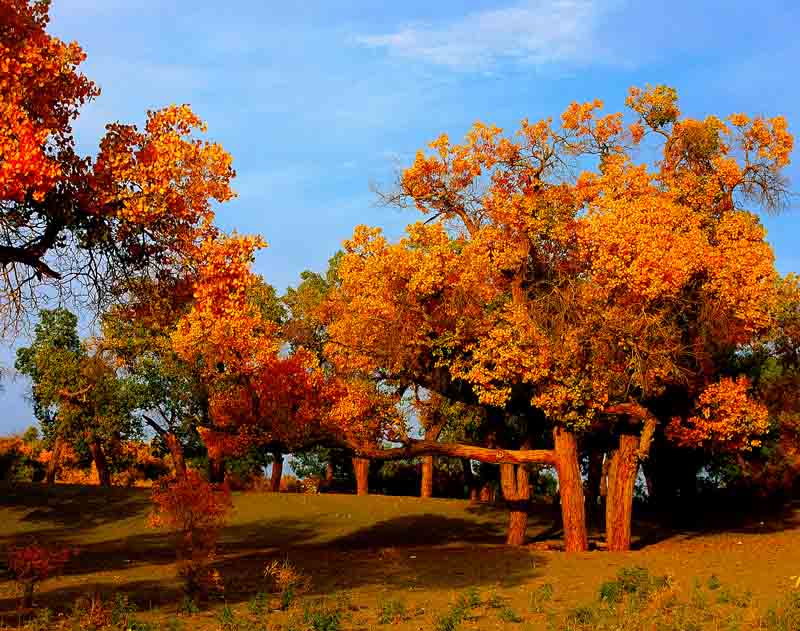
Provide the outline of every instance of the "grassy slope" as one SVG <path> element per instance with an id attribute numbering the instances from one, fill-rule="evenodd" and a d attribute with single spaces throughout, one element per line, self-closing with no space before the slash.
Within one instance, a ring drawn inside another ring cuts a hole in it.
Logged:
<path id="1" fill-rule="evenodd" d="M 313 579 L 312 591 L 306 598 L 347 594 L 355 606 L 348 627 L 372 628 L 382 601 L 398 597 L 419 614 L 399 628 L 424 628 L 462 592 L 473 585 L 484 595 L 496 592 L 529 621 L 537 621 L 529 612 L 530 592 L 545 582 L 556 587 L 552 608 L 564 610 L 596 597 L 598 586 L 623 566 L 644 565 L 654 573 L 671 575 L 688 588 L 696 577 L 704 582 L 712 572 L 730 588 L 752 591 L 756 603 L 770 603 L 787 591 L 790 576 L 800 573 L 800 521 L 790 518 L 719 533 L 658 533 L 642 550 L 624 554 L 593 552 L 570 556 L 532 546 L 514 549 L 502 545 L 505 514 L 501 509 L 470 505 L 464 501 L 373 496 L 240 494 L 235 497 L 235 514 L 223 537 L 218 566 L 226 582 L 226 599 L 236 609 L 263 587 L 262 571 L 266 561 L 287 557 Z M 0 488 L 0 551 L 9 543 L 32 537 L 44 542 L 62 542 L 81 547 L 82 552 L 64 577 L 45 582 L 39 603 L 63 610 L 79 596 L 95 589 L 107 594 L 122 590 L 155 618 L 173 612 L 182 593 L 174 574 L 173 554 L 168 537 L 147 528 L 148 491 L 61 486 L 50 492 L 40 486 Z M 544 508 L 532 520 L 528 536 L 551 536 L 552 510 Z M 12 584 L 0 581 L 0 613 L 14 609 Z M 489 610 L 479 621 L 467 622 L 463 628 L 504 628 Z M 214 628 L 213 611 L 199 615 L 188 628 Z M 280 623 L 284 614 L 273 614 L 273 623 Z"/>

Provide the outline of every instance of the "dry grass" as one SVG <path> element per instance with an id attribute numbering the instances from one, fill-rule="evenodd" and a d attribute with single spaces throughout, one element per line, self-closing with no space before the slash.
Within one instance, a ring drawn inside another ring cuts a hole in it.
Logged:
<path id="1" fill-rule="evenodd" d="M 387 628 L 379 623 L 390 607 L 393 629 L 434 629 L 438 621 L 470 589 L 476 590 L 483 605 L 471 609 L 459 623 L 459 629 L 546 629 L 552 615 L 562 616 L 588 602 L 597 602 L 599 585 L 615 576 L 620 567 L 643 565 L 654 575 L 670 575 L 680 598 L 691 599 L 696 580 L 705 585 L 712 574 L 735 600 L 737 594 L 752 593 L 748 607 L 761 612 L 791 590 L 800 565 L 800 526 L 794 513 L 778 519 L 735 524 L 724 532 L 707 532 L 707 528 L 668 532 L 639 525 L 640 551 L 620 554 L 593 552 L 569 556 L 536 544 L 514 549 L 502 545 L 505 511 L 462 501 L 375 496 L 270 494 L 234 494 L 234 517 L 223 535 L 216 566 L 225 580 L 225 599 L 201 612 L 177 617 L 189 629 L 225 629 L 220 616 L 251 620 L 253 611 L 271 629 L 310 628 L 325 623 L 324 611 L 337 610 L 339 628 Z M 63 486 L 48 492 L 43 486 L 0 488 L 0 547 L 32 537 L 44 543 L 76 544 L 82 551 L 63 576 L 43 583 L 37 602 L 57 613 L 67 611 L 80 596 L 99 593 L 109 600 L 122 593 L 139 609 L 139 617 L 163 629 L 179 610 L 183 596 L 168 538 L 145 527 L 149 493 L 145 490 Z M 280 595 L 263 575 L 266 565 L 288 559 L 297 572 L 310 577 L 309 589 L 285 611 L 279 611 Z M 557 540 L 551 507 L 538 507 L 531 517 L 530 539 Z M 0 579 L 0 614 L 6 625 L 19 625 L 12 583 Z"/>

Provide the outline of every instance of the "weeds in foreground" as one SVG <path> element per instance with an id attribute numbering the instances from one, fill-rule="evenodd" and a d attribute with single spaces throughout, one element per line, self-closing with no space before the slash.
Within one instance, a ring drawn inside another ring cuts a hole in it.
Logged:
<path id="1" fill-rule="evenodd" d="M 545 605 L 551 601 L 554 594 L 554 589 L 553 585 L 549 583 L 538 586 L 530 595 L 529 600 L 529 607 L 532 613 L 545 613 Z"/>
<path id="2" fill-rule="evenodd" d="M 401 622 L 406 618 L 407 612 L 405 603 L 403 601 L 396 599 L 390 599 L 381 603 L 381 612 L 379 618 L 379 624 L 391 624 Z"/>
<path id="3" fill-rule="evenodd" d="M 294 601 L 295 597 L 307 591 L 310 585 L 310 578 L 306 576 L 291 564 L 287 558 L 280 562 L 275 560 L 266 566 L 264 572 L 264 577 L 271 580 L 274 589 L 280 593 L 280 606 L 281 610 L 287 610 Z"/>
<path id="4" fill-rule="evenodd" d="M 481 605 L 480 597 L 476 589 L 473 588 L 464 594 L 460 595 L 452 606 L 448 611 L 437 618 L 435 624 L 435 631 L 455 631 L 467 617 L 470 610 Z"/>
<path id="5" fill-rule="evenodd" d="M 552 622 L 549 627 L 556 631 L 800 631 L 800 592 L 795 592 L 762 617 L 753 606 L 751 595 L 747 592 L 740 593 L 726 586 L 713 574 L 704 584 L 695 579 L 688 599 L 681 599 L 675 582 L 667 577 L 651 576 L 645 568 L 636 567 L 622 569 L 615 579 L 604 583 L 601 587 L 598 601 L 572 609 L 560 622 Z"/>

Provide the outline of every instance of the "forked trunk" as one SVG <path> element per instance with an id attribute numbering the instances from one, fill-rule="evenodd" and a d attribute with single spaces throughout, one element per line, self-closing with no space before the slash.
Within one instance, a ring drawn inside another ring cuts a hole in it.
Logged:
<path id="1" fill-rule="evenodd" d="M 581 552 L 588 550 L 588 540 L 585 511 L 583 488 L 578 457 L 577 440 L 574 434 L 560 427 L 555 427 L 554 431 L 555 453 L 559 484 L 565 549 L 568 552 Z"/>
<path id="2" fill-rule="evenodd" d="M 357 495 L 361 496 L 365 496 L 369 494 L 368 481 L 369 465 L 370 461 L 366 458 L 353 457 L 352 461 L 354 469 L 357 486 Z"/>
<path id="3" fill-rule="evenodd" d="M 64 444 L 64 440 L 60 437 L 57 437 L 54 443 L 50 462 L 48 464 L 46 474 L 46 482 L 49 486 L 54 484 L 60 467 Z"/>
<path id="4" fill-rule="evenodd" d="M 271 491 L 276 493 L 280 491 L 280 486 L 283 468 L 283 456 L 281 452 L 276 450 L 272 454 L 273 463 L 272 461 L 271 480 Z"/>
<path id="5" fill-rule="evenodd" d="M 500 464 L 501 485 L 503 496 L 507 503 L 509 511 L 509 524 L 506 543 L 510 545 L 522 545 L 525 540 L 527 526 L 530 495 L 530 487 L 529 474 L 526 465 Z"/>
<path id="6" fill-rule="evenodd" d="M 608 469 L 608 476 L 606 506 L 606 534 L 607 550 L 612 551 L 626 551 L 630 549 L 633 500 L 636 479 L 639 466 L 639 449 L 640 441 L 638 436 L 630 434 L 624 434 L 620 436 L 618 449 L 612 452 Z"/>
<path id="7" fill-rule="evenodd" d="M 602 481 L 604 452 L 601 450 L 592 450 L 589 454 L 588 462 L 586 500 L 587 512 L 587 518 L 590 524 L 596 526 L 600 525 L 601 505 L 601 485 Z"/>
<path id="8" fill-rule="evenodd" d="M 163 434 L 163 439 L 172 457 L 176 477 L 181 478 L 185 477 L 187 470 L 183 449 L 176 435 L 170 431 Z"/>
<path id="9" fill-rule="evenodd" d="M 433 495 L 433 483 L 434 461 L 433 456 L 424 456 L 422 459 L 421 474 L 421 485 L 420 498 L 431 498 Z"/>
<path id="10" fill-rule="evenodd" d="M 90 451 L 98 474 L 99 484 L 102 486 L 107 487 L 111 486 L 111 478 L 107 460 L 99 440 L 95 438 L 90 443 Z"/>

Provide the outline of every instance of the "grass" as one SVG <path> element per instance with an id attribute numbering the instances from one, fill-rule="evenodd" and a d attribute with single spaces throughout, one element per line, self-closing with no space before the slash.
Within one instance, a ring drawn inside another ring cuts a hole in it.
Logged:
<path id="1" fill-rule="evenodd" d="M 774 607 L 775 625 L 795 623 L 779 604 L 795 589 L 790 577 L 800 572 L 800 524 L 795 513 L 771 520 L 759 516 L 755 523 L 731 523 L 729 531 L 707 532 L 697 528 L 670 532 L 641 521 L 634 530 L 639 551 L 617 555 L 599 551 L 567 556 L 543 544 L 559 541 L 551 507 L 535 507 L 528 530 L 531 545 L 511 549 L 503 544 L 506 514 L 502 509 L 453 500 L 344 495 L 236 494 L 234 516 L 222 539 L 216 566 L 225 580 L 224 597 L 198 609 L 184 600 L 169 538 L 145 526 L 149 503 L 147 490 L 62 486 L 49 490 L 39 485 L 0 488 L 0 552 L 9 543 L 34 538 L 42 542 L 78 545 L 81 554 L 68 565 L 65 575 L 43 583 L 36 601 L 57 623 L 81 596 L 99 592 L 113 607 L 116 595 L 126 596 L 140 628 L 230 629 L 325 629 L 376 628 L 419 629 L 566 629 L 601 623 L 603 613 L 638 600 L 643 607 L 667 588 L 659 577 L 668 576 L 677 607 L 670 614 L 676 621 L 701 607 L 731 612 L 733 621 L 764 614 Z M 265 565 L 286 560 L 312 580 L 307 593 L 295 596 L 282 612 L 279 592 L 264 577 Z M 0 575 L 0 626 L 18 627 L 23 621 L 17 614 L 13 585 Z"/>

